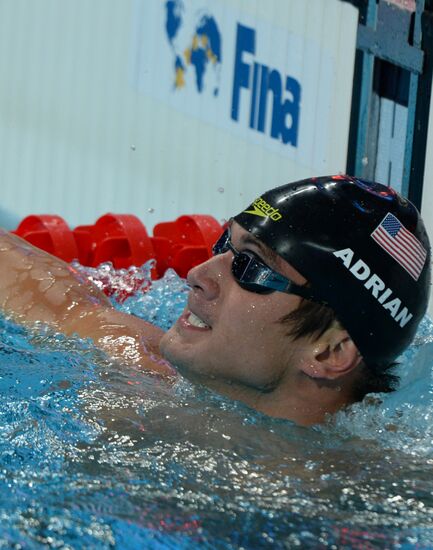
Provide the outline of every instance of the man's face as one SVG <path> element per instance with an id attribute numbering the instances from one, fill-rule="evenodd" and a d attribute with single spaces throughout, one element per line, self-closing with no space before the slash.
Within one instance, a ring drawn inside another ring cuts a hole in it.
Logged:
<path id="1" fill-rule="evenodd" d="M 258 294 L 242 289 L 233 276 L 231 269 L 233 253 L 229 251 L 214 257 L 189 272 L 188 281 L 191 286 L 187 308 L 177 322 L 161 339 L 161 351 L 166 358 L 185 372 L 205 377 L 210 377 L 225 383 L 234 383 L 261 390 L 275 388 L 284 377 L 289 375 L 292 364 L 298 360 L 301 348 L 287 336 L 287 327 L 279 322 L 281 318 L 297 308 L 301 300 L 298 296 L 275 292 L 268 294 Z M 238 251 L 248 250 L 253 252 L 272 268 L 299 284 L 304 284 L 305 280 L 301 275 L 280 258 L 269 257 L 265 247 L 237 224 L 232 223 L 232 243 Z"/>

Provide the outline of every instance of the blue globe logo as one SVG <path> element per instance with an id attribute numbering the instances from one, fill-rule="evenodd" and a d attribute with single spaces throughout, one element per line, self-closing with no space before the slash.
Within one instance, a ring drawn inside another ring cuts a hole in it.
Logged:
<path id="1" fill-rule="evenodd" d="M 215 76 L 213 94 L 217 96 L 219 89 L 219 78 L 221 62 L 221 35 L 217 24 L 213 16 L 205 12 L 201 12 L 194 27 L 194 32 L 181 52 L 176 39 L 183 24 L 183 13 L 184 7 L 181 0 L 167 0 L 165 5 L 166 11 L 166 34 L 174 55 L 174 73 L 173 84 L 175 89 L 182 89 L 185 85 L 185 76 L 187 71 L 194 70 L 196 88 L 199 93 L 204 91 L 207 71 L 213 71 Z"/>

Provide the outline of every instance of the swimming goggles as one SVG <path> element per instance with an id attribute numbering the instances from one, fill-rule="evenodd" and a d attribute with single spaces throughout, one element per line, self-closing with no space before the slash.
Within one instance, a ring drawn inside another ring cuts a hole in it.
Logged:
<path id="1" fill-rule="evenodd" d="M 326 303 L 317 297 L 312 290 L 308 287 L 298 285 L 289 279 L 278 273 L 264 263 L 256 254 L 251 251 L 238 251 L 233 245 L 231 241 L 231 233 L 230 228 L 227 228 L 212 248 L 214 255 L 222 254 L 230 250 L 234 255 L 232 263 L 232 273 L 235 279 L 242 288 L 249 291 L 261 294 L 267 294 L 276 291 L 300 296 L 306 299 L 321 303 Z"/>

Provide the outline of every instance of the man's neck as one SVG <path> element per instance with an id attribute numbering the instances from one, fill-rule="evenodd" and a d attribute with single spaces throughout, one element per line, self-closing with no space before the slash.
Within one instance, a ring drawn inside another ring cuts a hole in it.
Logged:
<path id="1" fill-rule="evenodd" d="M 318 379 L 311 379 L 302 374 L 298 373 L 295 379 L 290 381 L 285 381 L 270 391 L 264 391 L 219 379 L 203 379 L 197 380 L 214 390 L 232 399 L 240 401 L 253 408 L 267 415 L 278 418 L 285 418 L 291 420 L 300 425 L 307 426 L 324 422 L 327 414 L 332 414 L 354 402 L 349 392 L 337 383 Z"/>

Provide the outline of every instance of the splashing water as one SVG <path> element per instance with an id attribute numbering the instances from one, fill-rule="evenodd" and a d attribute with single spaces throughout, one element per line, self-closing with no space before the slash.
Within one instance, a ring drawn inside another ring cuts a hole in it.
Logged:
<path id="1" fill-rule="evenodd" d="M 33 334 L 0 317 L 0 399 L 0 548 L 273 548 L 433 548 L 432 372 L 433 360 L 433 324 L 426 317 L 413 344 L 400 360 L 401 389 L 393 394 L 373 396 L 330 419 L 326 425 L 309 429 L 297 427 L 291 422 L 269 418 L 180 378 L 173 386 L 154 376 L 113 363 L 88 342 L 53 334 L 42 326 Z M 117 271 L 107 264 L 96 269 L 74 266 L 106 290 L 115 306 L 167 329 L 183 309 L 189 288 L 173 271 L 157 282 L 150 279 L 152 263 L 143 267 Z"/>
<path id="2" fill-rule="evenodd" d="M 127 269 L 115 270 L 110 262 L 102 264 L 97 268 L 82 267 L 78 262 L 73 263 L 74 269 L 85 275 L 111 298 L 114 307 L 127 313 L 135 315 L 165 330 L 171 327 L 182 312 L 186 304 L 189 287 L 184 279 L 180 278 L 174 270 L 168 269 L 162 279 L 152 281 L 151 274 L 155 264 L 155 260 L 150 260 L 140 268 L 133 266 Z"/>

